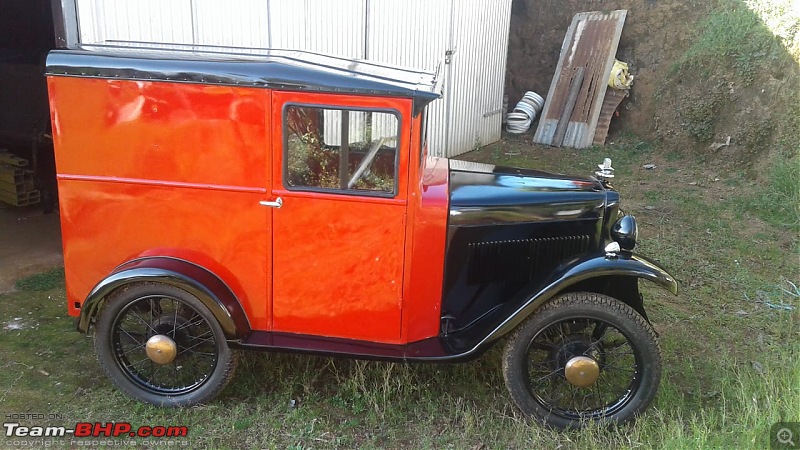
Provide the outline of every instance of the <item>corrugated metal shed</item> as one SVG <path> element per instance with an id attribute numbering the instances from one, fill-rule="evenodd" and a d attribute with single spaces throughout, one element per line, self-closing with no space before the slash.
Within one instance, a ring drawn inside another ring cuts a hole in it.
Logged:
<path id="1" fill-rule="evenodd" d="M 76 0 L 80 42 L 99 43 L 113 40 L 307 50 L 352 58 L 374 60 L 389 64 L 433 70 L 442 63 L 444 98 L 429 106 L 429 147 L 432 155 L 454 156 L 500 139 L 501 109 L 511 8 L 511 0 L 232 0 L 223 2 L 216 0 Z"/>
<path id="2" fill-rule="evenodd" d="M 376 2 L 369 2 L 366 57 L 379 62 L 410 67 L 418 67 L 430 70 L 435 68 L 444 61 L 445 55 L 450 47 L 451 35 L 451 14 L 453 7 L 453 0 L 408 0 L 402 3 L 402 7 L 397 7 L 397 2 L 393 0 L 395 7 L 375 7 Z M 456 148 L 447 146 L 447 137 L 453 122 L 446 119 L 446 104 L 453 99 L 446 91 L 449 84 L 445 81 L 444 99 L 432 103 L 428 108 L 429 142 L 429 150 L 434 154 L 452 156 L 465 152 Z M 443 70 L 440 76 L 447 76 Z M 448 148 L 452 151 L 445 152 Z"/>
<path id="3" fill-rule="evenodd" d="M 450 100 L 448 116 L 451 131 L 446 146 L 469 151 L 499 140 L 501 132 L 502 107 L 508 39 L 498 40 L 491 36 L 508 36 L 511 8 L 504 8 L 503 1 L 458 0 L 458 7 L 453 12 L 452 66 L 449 75 L 450 84 L 446 93 Z"/>

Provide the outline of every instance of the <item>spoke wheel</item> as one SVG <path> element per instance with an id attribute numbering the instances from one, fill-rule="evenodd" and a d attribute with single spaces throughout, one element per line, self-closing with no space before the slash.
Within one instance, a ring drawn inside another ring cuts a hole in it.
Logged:
<path id="1" fill-rule="evenodd" d="M 558 428 L 574 428 L 590 421 L 605 421 L 619 423 L 630 420 L 646 408 L 657 392 L 661 371 L 660 351 L 653 328 L 629 306 L 611 297 L 590 293 L 569 293 L 550 302 L 537 311 L 517 328 L 508 340 L 503 359 L 504 376 L 512 398 L 520 408 L 544 424 Z"/>
<path id="2" fill-rule="evenodd" d="M 187 292 L 173 286 L 155 283 L 142 283 L 129 286 L 115 293 L 101 313 L 96 326 L 95 346 L 99 361 L 110 379 L 127 394 L 142 401 L 161 406 L 185 406 L 205 402 L 221 391 L 233 375 L 236 364 L 235 354 L 229 349 L 221 328 L 212 314 L 197 298 Z"/>

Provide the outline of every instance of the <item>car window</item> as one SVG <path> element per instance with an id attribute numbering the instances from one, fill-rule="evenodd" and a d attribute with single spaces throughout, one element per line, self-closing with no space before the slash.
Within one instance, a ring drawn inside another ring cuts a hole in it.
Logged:
<path id="1" fill-rule="evenodd" d="M 360 193 L 386 195 L 395 193 L 397 182 L 399 119 L 391 112 L 290 105 L 284 109 L 284 182 L 287 188 L 302 190 L 332 190 L 347 193 Z"/>

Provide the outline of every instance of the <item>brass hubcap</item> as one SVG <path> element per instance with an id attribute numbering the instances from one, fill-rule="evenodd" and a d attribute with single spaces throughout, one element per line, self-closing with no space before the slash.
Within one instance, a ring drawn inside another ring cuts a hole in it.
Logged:
<path id="1" fill-rule="evenodd" d="M 566 378 L 572 385 L 580 387 L 588 387 L 595 383 L 599 376 L 600 371 L 598 363 L 592 358 L 585 356 L 577 356 L 570 359 L 565 366 L 565 374 Z"/>
<path id="2" fill-rule="evenodd" d="M 159 334 L 149 338 L 146 343 L 146 355 L 154 362 L 162 365 L 171 363 L 175 358 L 177 354 L 177 345 L 172 339 L 164 335 Z"/>

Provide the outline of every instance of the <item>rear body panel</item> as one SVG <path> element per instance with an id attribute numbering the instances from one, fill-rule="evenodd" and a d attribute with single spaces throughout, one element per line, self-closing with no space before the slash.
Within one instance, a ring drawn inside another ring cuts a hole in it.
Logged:
<path id="1" fill-rule="evenodd" d="M 422 116 L 416 109 L 436 95 L 413 90 L 418 73 L 385 69 L 406 78 L 394 84 L 374 74 L 361 79 L 331 68 L 315 74 L 308 64 L 284 55 L 274 61 L 209 62 L 194 61 L 188 53 L 175 60 L 152 54 L 109 55 L 80 51 L 51 53 L 48 81 L 60 193 L 69 314 L 78 316 L 88 295 L 119 266 L 143 258 L 173 257 L 192 262 L 217 275 L 238 299 L 254 333 L 275 333 L 317 336 L 401 345 L 437 336 L 439 329 L 441 286 L 448 205 L 446 160 L 424 157 L 420 151 Z M 401 119 L 397 190 L 390 198 L 293 191 L 283 183 L 282 108 L 289 103 L 363 108 L 392 109 Z M 353 96 L 324 92 L 345 79 Z M 283 207 L 275 210 L 258 203 L 283 197 Z M 202 79 L 206 69 L 217 75 Z M 237 336 L 244 343 L 249 336 Z"/>
<path id="2" fill-rule="evenodd" d="M 58 176 L 66 277 L 70 314 L 77 315 L 76 303 L 80 304 L 98 282 L 110 274 L 116 266 L 145 255 L 180 256 L 188 252 L 199 255 L 194 258 L 224 279 L 239 299 L 253 327 L 267 329 L 270 315 L 267 287 L 270 268 L 266 259 L 271 211 L 257 205 L 264 198 L 269 175 L 266 149 L 269 124 L 266 120 L 270 91 L 216 86 L 64 77 L 48 78 Z"/>

